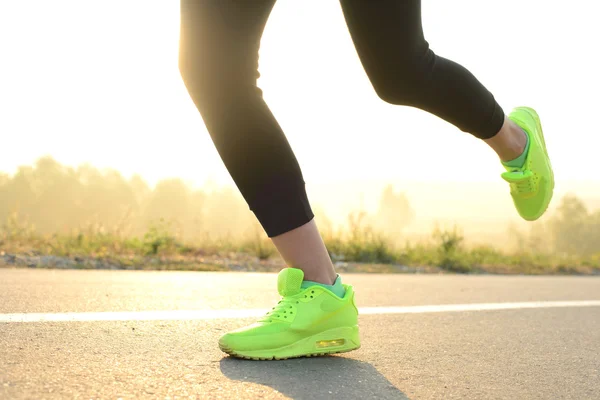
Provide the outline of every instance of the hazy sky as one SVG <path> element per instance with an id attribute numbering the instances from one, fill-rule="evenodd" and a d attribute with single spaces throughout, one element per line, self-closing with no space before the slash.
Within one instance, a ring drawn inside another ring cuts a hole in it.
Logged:
<path id="1" fill-rule="evenodd" d="M 126 174 L 139 173 L 151 183 L 166 177 L 181 177 L 200 186 L 207 178 L 223 184 L 231 182 L 181 81 L 177 67 L 179 2 L 175 0 L 54 0 L 0 1 L 0 171 L 13 172 L 18 165 L 29 164 L 45 153 L 70 166 L 89 161 L 95 166 L 116 168 Z M 480 142 L 443 121 L 421 111 L 387 105 L 377 98 L 358 60 L 337 0 L 278 0 L 263 38 L 260 85 L 270 106 L 278 118 L 301 163 L 307 183 L 318 185 L 355 181 L 482 181 L 502 184 L 499 179 L 500 167 L 494 154 Z M 426 37 L 436 53 L 465 65 L 489 88 L 506 110 L 523 103 L 539 109 L 559 184 L 576 179 L 600 184 L 600 164 L 592 160 L 597 156 L 600 132 L 597 124 L 600 62 L 597 51 L 600 32 L 595 1 L 583 0 L 565 2 L 536 0 L 508 0 L 493 3 L 479 0 L 424 0 L 423 18 Z"/>

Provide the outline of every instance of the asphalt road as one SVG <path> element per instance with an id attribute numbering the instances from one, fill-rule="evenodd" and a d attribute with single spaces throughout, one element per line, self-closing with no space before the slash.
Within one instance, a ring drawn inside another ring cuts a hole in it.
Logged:
<path id="1" fill-rule="evenodd" d="M 217 348 L 217 339 L 223 332 L 252 322 L 252 318 L 235 319 L 141 320 L 58 322 L 0 322 L 0 399 L 100 398 L 105 399 L 131 398 L 268 399 L 435 399 L 458 398 L 481 399 L 600 399 L 600 306 L 571 307 L 423 313 L 395 313 L 360 316 L 362 346 L 358 351 L 329 357 L 262 362 L 231 359 Z M 270 308 L 278 298 L 274 274 L 166 272 L 91 271 L 0 269 L 0 316 L 35 313 L 62 313 Z M 600 277 L 525 277 L 409 275 L 346 275 L 342 278 L 356 287 L 359 307 L 377 307 L 522 302 L 600 300 Z"/>

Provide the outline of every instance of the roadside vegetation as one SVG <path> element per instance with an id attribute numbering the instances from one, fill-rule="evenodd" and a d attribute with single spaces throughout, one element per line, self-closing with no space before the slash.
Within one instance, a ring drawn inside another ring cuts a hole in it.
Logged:
<path id="1" fill-rule="evenodd" d="M 101 172 L 90 166 L 68 168 L 46 157 L 32 167 L 22 167 L 14 176 L 0 175 L 0 265 L 8 266 L 98 268 L 108 265 L 113 268 L 210 270 L 276 270 L 283 265 L 277 252 L 237 194 L 229 189 L 193 190 L 179 180 L 162 181 L 152 190 L 139 176 L 127 180 L 115 171 Z M 331 258 L 340 268 L 354 271 L 375 272 L 417 271 L 430 272 L 527 274 L 600 274 L 600 210 L 590 210 L 578 197 L 568 196 L 558 200 L 561 205 L 543 222 L 532 224 L 529 232 L 514 228 L 506 232 L 506 238 L 516 244 L 510 251 L 491 245 L 471 245 L 457 226 L 437 226 L 428 238 L 415 240 L 403 232 L 415 216 L 408 198 L 388 188 L 382 193 L 379 210 L 374 216 L 361 211 L 350 214 L 344 226 L 333 227 L 322 214 L 319 220 Z"/>

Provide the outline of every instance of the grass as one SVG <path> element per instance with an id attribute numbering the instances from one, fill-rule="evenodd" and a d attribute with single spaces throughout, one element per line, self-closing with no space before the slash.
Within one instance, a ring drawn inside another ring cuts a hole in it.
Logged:
<path id="1" fill-rule="evenodd" d="M 39 234 L 31 227 L 17 222 L 16 218 L 9 219 L 0 230 L 0 256 L 11 254 L 16 255 L 55 256 L 71 259 L 75 268 L 97 268 L 99 260 L 115 268 L 171 270 L 276 270 L 282 266 L 278 253 L 268 238 L 258 229 L 243 239 L 201 237 L 193 241 L 183 241 L 171 233 L 170 226 L 162 221 L 151 226 L 142 237 L 126 237 L 94 227 L 79 231 L 46 235 Z M 399 272 L 397 266 L 418 267 L 425 272 L 524 274 L 600 274 L 600 254 L 586 257 L 574 255 L 526 252 L 506 253 L 489 246 L 468 247 L 459 229 L 435 229 L 429 242 L 414 244 L 393 245 L 393 240 L 365 225 L 359 215 L 351 218 L 348 231 L 324 232 L 324 239 L 333 261 L 353 271 L 370 272 Z"/>

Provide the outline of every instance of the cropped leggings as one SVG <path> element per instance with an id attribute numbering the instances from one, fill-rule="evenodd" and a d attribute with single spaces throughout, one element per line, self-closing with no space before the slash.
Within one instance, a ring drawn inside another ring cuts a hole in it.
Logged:
<path id="1" fill-rule="evenodd" d="M 309 222 L 314 216 L 306 194 L 304 179 L 296 158 L 280 126 L 263 99 L 262 92 L 257 85 L 259 47 L 264 28 L 276 0 L 181 0 L 181 17 L 179 68 L 183 81 L 203 120 L 221 158 L 249 207 L 256 216 L 269 237 L 277 236 Z M 423 35 L 420 0 L 340 0 L 347 25 L 361 62 L 378 96 L 387 103 L 419 108 L 440 117 L 460 129 L 482 139 L 491 138 L 502 128 L 505 114 L 490 92 L 466 68 L 433 53 Z"/>

